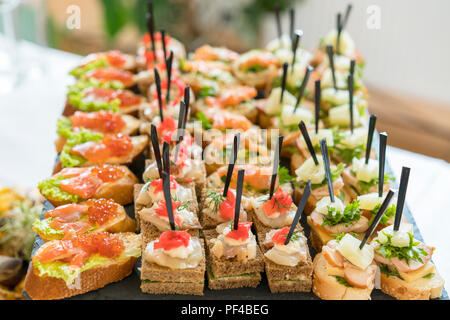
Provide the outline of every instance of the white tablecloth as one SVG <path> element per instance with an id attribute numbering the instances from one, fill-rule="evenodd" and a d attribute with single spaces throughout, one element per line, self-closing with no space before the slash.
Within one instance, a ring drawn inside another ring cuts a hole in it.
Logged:
<path id="1" fill-rule="evenodd" d="M 23 81 L 14 91 L 4 95 L 0 95 L 0 144 L 1 156 L 0 185 L 35 186 L 38 181 L 50 175 L 55 155 L 53 142 L 55 138 L 56 120 L 62 111 L 65 100 L 66 86 L 71 80 L 67 72 L 79 62 L 80 57 L 72 54 L 41 47 L 26 43 L 20 45 L 21 52 L 26 52 L 27 56 L 39 61 L 44 70 L 36 70 Z M 389 147 L 386 153 L 398 182 L 402 166 L 412 167 L 407 195 L 407 201 L 425 240 L 429 244 L 437 248 L 434 256 L 434 260 L 447 283 L 450 283 L 450 242 L 447 237 L 450 225 L 450 165 L 444 161 L 409 152 L 395 148 Z"/>

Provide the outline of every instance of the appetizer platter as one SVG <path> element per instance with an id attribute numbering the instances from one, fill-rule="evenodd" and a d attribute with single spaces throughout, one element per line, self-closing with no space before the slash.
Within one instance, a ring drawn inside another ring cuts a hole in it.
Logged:
<path id="1" fill-rule="evenodd" d="M 188 55 L 181 41 L 157 29 L 151 1 L 148 1 L 147 31 L 139 44 L 136 56 L 114 51 L 90 54 L 71 73 L 75 83 L 69 86 L 66 105 L 57 126 L 58 138 L 55 145 L 58 155 L 52 176 L 39 183 L 38 188 L 46 200 L 41 218 L 32 227 L 38 234 L 24 286 L 25 294 L 32 299 L 208 299 L 322 299 L 331 300 L 406 299 L 410 300 L 447 299 L 443 280 L 432 261 L 433 247 L 425 244 L 405 202 L 410 170 L 404 166 L 398 189 L 385 157 L 388 134 L 375 131 L 376 115 L 369 115 L 367 90 L 363 83 L 364 60 L 345 28 L 352 6 L 348 6 L 344 14 L 338 13 L 336 28 L 322 38 L 315 52 L 311 53 L 301 47 L 302 31 L 296 29 L 292 8 L 290 30 L 282 33 L 279 12 L 275 11 L 278 35 L 263 48 L 240 54 L 226 48 L 204 45 Z"/>

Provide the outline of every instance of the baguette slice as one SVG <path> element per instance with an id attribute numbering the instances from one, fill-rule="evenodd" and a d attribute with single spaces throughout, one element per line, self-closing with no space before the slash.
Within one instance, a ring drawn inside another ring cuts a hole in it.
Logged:
<path id="1" fill-rule="evenodd" d="M 120 132 L 131 136 L 136 134 L 141 124 L 141 121 L 134 117 L 130 115 L 125 115 L 125 114 L 121 116 L 125 123 L 125 129 Z M 58 137 L 55 141 L 55 146 L 57 153 L 61 152 L 67 140 L 64 136 L 58 135 Z"/>
<path id="2" fill-rule="evenodd" d="M 370 300 L 373 286 L 364 289 L 352 287 L 347 287 L 338 282 L 335 277 L 328 275 L 327 270 L 327 262 L 321 253 L 318 253 L 315 257 L 313 263 L 313 280 L 312 291 L 320 298 L 326 300 Z"/>
<path id="3" fill-rule="evenodd" d="M 104 164 L 120 165 L 131 164 L 145 149 L 149 145 L 148 135 L 140 135 L 131 137 L 131 141 L 133 146 L 133 149 L 130 155 L 125 156 L 121 157 L 113 157 L 104 162 Z M 54 166 L 53 173 L 56 173 L 63 169 L 61 161 L 58 160 Z M 79 167 L 87 167 L 96 165 L 99 163 L 94 163 L 87 161 Z"/>
<path id="4" fill-rule="evenodd" d="M 136 221 L 127 215 L 123 206 L 118 205 L 117 216 L 106 223 L 87 233 L 108 232 L 112 233 L 129 232 L 134 232 L 136 229 Z M 45 242 L 53 240 L 59 240 L 63 238 L 63 236 L 53 235 L 48 235 L 44 233 L 38 228 L 33 225 L 33 229 Z"/>
<path id="5" fill-rule="evenodd" d="M 411 282 L 407 282 L 394 276 L 389 276 L 383 273 L 380 273 L 381 286 L 381 290 L 385 293 L 400 300 L 426 300 L 438 298 L 441 296 L 444 285 L 444 280 L 435 269 L 433 278 L 420 278 Z"/>
<path id="6" fill-rule="evenodd" d="M 129 258 L 117 261 L 113 260 L 100 266 L 91 268 L 82 272 L 79 279 L 79 286 L 72 288 L 68 288 L 64 280 L 57 278 L 46 276 L 39 276 L 38 271 L 33 267 L 33 263 L 30 264 L 25 281 L 24 289 L 29 296 L 35 300 L 46 300 L 61 299 L 85 293 L 91 291 L 99 289 L 110 283 L 119 281 L 131 274 L 134 266 L 138 259 L 137 257 L 129 257 Z M 123 241 L 127 248 L 135 248 L 140 250 L 141 246 L 141 236 L 133 233 L 122 233 L 118 235 Z"/>
<path id="7" fill-rule="evenodd" d="M 116 181 L 104 183 L 98 188 L 92 198 L 97 199 L 103 198 L 112 200 L 121 205 L 125 205 L 133 202 L 133 194 L 134 184 L 139 182 L 137 178 L 128 168 L 124 166 L 120 166 L 125 172 L 124 176 Z M 53 206 L 57 207 L 62 205 L 72 203 L 69 201 L 61 201 L 55 198 L 49 197 L 44 196 L 47 200 L 51 202 Z"/>

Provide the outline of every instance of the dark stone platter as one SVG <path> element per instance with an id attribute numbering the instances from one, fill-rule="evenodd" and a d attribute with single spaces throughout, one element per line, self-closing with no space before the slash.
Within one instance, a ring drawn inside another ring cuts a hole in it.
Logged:
<path id="1" fill-rule="evenodd" d="M 139 260 L 134 269 L 131 275 L 119 282 L 110 284 L 98 290 L 81 295 L 75 296 L 68 299 L 81 300 L 185 300 L 261 300 L 319 300 L 312 292 L 306 293 L 281 293 L 271 294 L 264 273 L 260 284 L 257 288 L 243 288 L 223 290 L 211 290 L 207 288 L 207 282 L 205 278 L 204 296 L 176 295 L 152 295 L 142 293 L 140 289 L 140 274 L 139 270 L 141 261 Z M 422 236 L 409 208 L 405 206 L 403 214 L 406 219 L 414 225 L 414 234 L 416 239 L 423 241 Z M 306 221 L 306 217 L 304 214 L 300 221 L 308 240 L 311 255 L 314 259 L 315 252 L 312 248 L 309 238 L 310 228 Z M 144 159 L 141 158 L 129 168 L 139 177 L 141 177 L 144 169 Z M 372 300 L 394 300 L 394 298 L 383 293 L 380 290 L 374 289 L 371 296 Z M 379 147 L 378 133 L 374 132 L 373 147 L 377 152 Z M 128 214 L 134 218 L 134 204 L 124 206 Z M 37 235 L 34 247 L 33 252 L 43 244 L 43 240 Z M 47 200 L 44 205 L 42 215 L 53 207 Z M 448 300 L 448 295 L 444 288 L 440 300 Z M 282 159 L 282 165 L 289 167 L 289 159 Z M 388 160 L 386 163 L 386 172 L 392 173 Z M 395 181 L 390 184 L 393 189 L 397 189 L 399 184 Z"/>

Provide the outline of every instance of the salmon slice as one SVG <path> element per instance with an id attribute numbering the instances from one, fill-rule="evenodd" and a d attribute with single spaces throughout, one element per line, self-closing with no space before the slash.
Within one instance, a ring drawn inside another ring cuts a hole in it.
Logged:
<path id="1" fill-rule="evenodd" d="M 64 205 L 48 211 L 45 213 L 44 218 L 48 218 L 53 217 L 57 218 L 59 221 L 64 222 L 73 222 L 79 220 L 84 212 L 86 212 L 88 206 L 76 204 L 67 204 L 69 205 Z"/>

